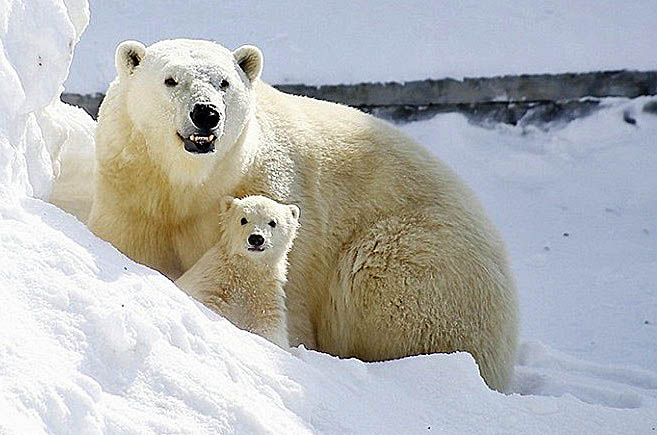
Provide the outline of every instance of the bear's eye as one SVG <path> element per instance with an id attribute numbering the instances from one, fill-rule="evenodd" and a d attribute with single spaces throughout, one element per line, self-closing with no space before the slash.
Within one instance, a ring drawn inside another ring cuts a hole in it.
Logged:
<path id="1" fill-rule="evenodd" d="M 171 77 L 169 77 L 164 80 L 164 84 L 168 87 L 175 87 L 178 83 L 176 80 Z"/>
<path id="2" fill-rule="evenodd" d="M 273 228 L 275 228 L 277 224 L 276 223 L 276 222 L 272 220 L 272 221 L 269 222 L 268 225 Z"/>
<path id="3" fill-rule="evenodd" d="M 245 217 L 242 217 L 240 222 L 242 226 L 243 225 L 245 225 L 249 222 L 248 221 Z"/>
<path id="4" fill-rule="evenodd" d="M 220 84 L 220 87 L 223 89 L 227 88 L 229 86 L 229 82 L 225 79 L 223 79 Z"/>

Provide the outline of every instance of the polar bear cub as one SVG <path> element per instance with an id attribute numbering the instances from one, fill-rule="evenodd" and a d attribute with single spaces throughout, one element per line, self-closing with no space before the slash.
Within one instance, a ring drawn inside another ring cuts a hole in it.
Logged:
<path id="1" fill-rule="evenodd" d="M 292 246 L 299 224 L 299 208 L 295 205 L 285 205 L 263 196 L 253 195 L 240 199 L 226 196 L 221 202 L 221 234 L 218 242 L 190 269 L 175 282 L 178 287 L 213 310 L 224 316 L 239 328 L 258 334 L 283 348 L 289 348 L 284 287 L 288 268 L 287 255 Z"/>

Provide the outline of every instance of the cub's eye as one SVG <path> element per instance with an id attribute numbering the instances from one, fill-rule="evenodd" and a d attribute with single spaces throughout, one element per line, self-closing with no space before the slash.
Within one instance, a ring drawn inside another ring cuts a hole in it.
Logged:
<path id="1" fill-rule="evenodd" d="M 164 80 L 164 84 L 168 87 L 175 87 L 178 83 L 176 80 L 171 77 L 169 77 Z"/>
<path id="2" fill-rule="evenodd" d="M 248 220 L 244 217 L 240 219 L 242 220 L 240 221 L 241 225 L 246 225 L 248 222 Z"/>
<path id="3" fill-rule="evenodd" d="M 277 224 L 276 223 L 276 222 L 272 220 L 272 221 L 269 222 L 268 225 L 273 228 L 275 228 Z"/>
<path id="4" fill-rule="evenodd" d="M 220 84 L 220 87 L 223 89 L 227 88 L 229 86 L 229 82 L 225 79 L 223 79 Z"/>

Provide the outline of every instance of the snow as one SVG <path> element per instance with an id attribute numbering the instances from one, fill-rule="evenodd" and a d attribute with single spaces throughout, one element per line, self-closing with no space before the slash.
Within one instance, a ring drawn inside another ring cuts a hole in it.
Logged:
<path id="1" fill-rule="evenodd" d="M 91 192 L 93 123 L 84 112 L 57 101 L 75 46 L 89 14 L 84 0 L 3 0 L 0 14 L 0 176 L 0 433 L 483 433 L 652 433 L 657 426 L 657 295 L 657 198 L 656 116 L 640 110 L 649 98 L 604 100 L 604 108 L 591 116 L 547 129 L 500 126 L 486 129 L 469 124 L 461 115 L 448 114 L 402 127 L 429 147 L 472 185 L 507 241 L 520 293 L 522 324 L 514 394 L 505 395 L 486 389 L 469 354 L 430 355 L 380 363 L 343 360 L 301 348 L 286 352 L 256 336 L 239 330 L 185 295 L 162 275 L 130 260 L 107 243 L 94 237 L 78 219 L 47 202 L 46 197 L 68 209 Z M 575 4 L 572 17 L 561 11 L 566 23 L 575 23 L 581 3 Z M 487 9 L 495 17 L 508 13 L 502 2 L 499 9 Z M 66 197 L 74 185 L 82 185 L 77 198 Z M 618 13 L 622 17 L 639 6 L 631 4 Z M 636 119 L 635 126 L 623 121 L 624 112 Z M 126 7 L 112 2 L 119 18 Z M 315 5 L 317 11 L 330 13 L 334 8 Z M 623 52 L 604 61 L 623 61 Z M 94 2 L 91 12 L 108 11 Z M 86 203 L 73 211 L 84 217 Z M 516 14 L 530 9 L 521 3 Z M 175 2 L 161 2 L 175 9 Z"/>
<path id="2" fill-rule="evenodd" d="M 288 0 L 275 2 L 198 0 L 192 3 L 156 0 L 129 2 L 118 0 L 91 0 L 91 23 L 78 47 L 66 88 L 67 92 L 82 93 L 104 92 L 114 75 L 114 49 L 124 39 L 136 39 L 149 44 L 162 39 L 186 37 L 217 40 L 231 49 L 248 42 L 263 49 L 265 60 L 263 78 L 270 83 L 300 83 L 312 85 L 382 81 L 400 81 L 488 76 L 510 74 L 576 72 L 625 69 L 657 70 L 657 58 L 653 55 L 657 37 L 653 28 L 657 18 L 657 3 L 651 0 L 618 1 L 610 0 L 553 0 L 546 2 L 527 0 L 445 0 L 429 2 L 420 0 L 398 1 L 380 0 L 329 2 L 316 0 L 301 2 Z"/>
<path id="3" fill-rule="evenodd" d="M 37 116 L 45 142 L 49 147 L 55 180 L 49 197 L 49 201 L 71 213 L 84 223 L 89 214 L 93 197 L 95 158 L 95 148 L 94 137 L 96 124 L 82 109 L 58 101 L 54 101 L 42 110 Z"/>
<path id="4" fill-rule="evenodd" d="M 578 119 L 561 128 L 553 129 L 546 133 L 537 129 L 502 126 L 492 130 L 471 127 L 460 115 L 444 115 L 427 122 L 408 125 L 408 129 L 423 143 L 435 143 L 433 150 L 477 192 L 489 214 L 501 230 L 509 248 L 522 298 L 523 329 L 525 334 L 577 356 L 603 363 L 631 363 L 653 370 L 657 367 L 657 196 L 655 140 L 657 136 L 657 116 L 641 111 L 648 98 L 632 100 L 610 99 L 603 101 L 606 108 L 589 117 Z M 632 125 L 622 121 L 625 111 L 632 113 L 638 124 Z"/>
<path id="5" fill-rule="evenodd" d="M 4 0 L 0 9 L 0 98 L 0 155 L 4 156 L 0 163 L 0 190 L 9 189 L 44 199 L 49 197 L 59 165 L 60 143 L 47 143 L 44 139 L 42 125 L 53 124 L 49 119 L 65 106 L 59 101 L 63 82 L 67 77 L 74 47 L 86 25 L 89 17 L 88 4 L 83 0 L 54 1 L 50 0 Z"/>
<path id="6" fill-rule="evenodd" d="M 520 293 L 521 335 L 524 339 L 520 351 L 515 390 L 522 393 L 558 396 L 568 393 L 586 402 L 622 408 L 630 408 L 644 403 L 643 396 L 657 397 L 656 369 L 657 365 L 657 219 L 657 156 L 654 151 L 657 134 L 657 116 L 641 111 L 649 97 L 634 100 L 608 99 L 603 101 L 604 108 L 595 114 L 549 130 L 503 126 L 487 129 L 472 126 L 460 115 L 441 115 L 429 121 L 407 125 L 406 129 L 424 143 L 434 143 L 433 151 L 459 173 L 477 193 L 507 242 Z M 628 111 L 636 120 L 636 125 L 627 124 L 622 117 Z"/>
<path id="7" fill-rule="evenodd" d="M 339 359 L 300 348 L 289 354 L 258 337 L 239 330 L 191 300 L 164 277 L 125 258 L 110 245 L 95 238 L 75 218 L 40 200 L 25 197 L 0 205 L 0 232 L 3 263 L 0 275 L 4 291 L 0 295 L 3 312 L 0 334 L 0 403 L 7 418 L 0 420 L 0 430 L 12 433 L 122 432 L 289 433 L 337 433 L 352 432 L 425 433 L 431 429 L 451 433 L 504 433 L 566 433 L 575 428 L 583 433 L 636 433 L 649 430 L 657 409 L 657 374 L 632 368 L 595 365 L 563 355 L 538 343 L 524 343 L 519 368 L 525 396 L 505 396 L 487 389 L 478 375 L 473 359 L 466 354 L 424 356 L 377 364 Z"/>

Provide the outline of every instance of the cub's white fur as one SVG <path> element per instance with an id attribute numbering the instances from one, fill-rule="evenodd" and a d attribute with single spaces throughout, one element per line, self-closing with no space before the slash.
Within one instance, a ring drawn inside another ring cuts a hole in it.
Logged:
<path id="1" fill-rule="evenodd" d="M 240 199 L 228 197 L 221 202 L 221 215 L 220 224 L 223 230 L 219 241 L 190 269 L 176 281 L 176 285 L 241 328 L 258 334 L 283 348 L 289 348 L 284 288 L 287 272 L 287 254 L 291 247 L 299 225 L 299 208 L 295 205 L 284 205 L 262 196 L 255 195 Z M 255 246 L 248 241 L 253 237 L 261 237 L 262 244 Z"/>

